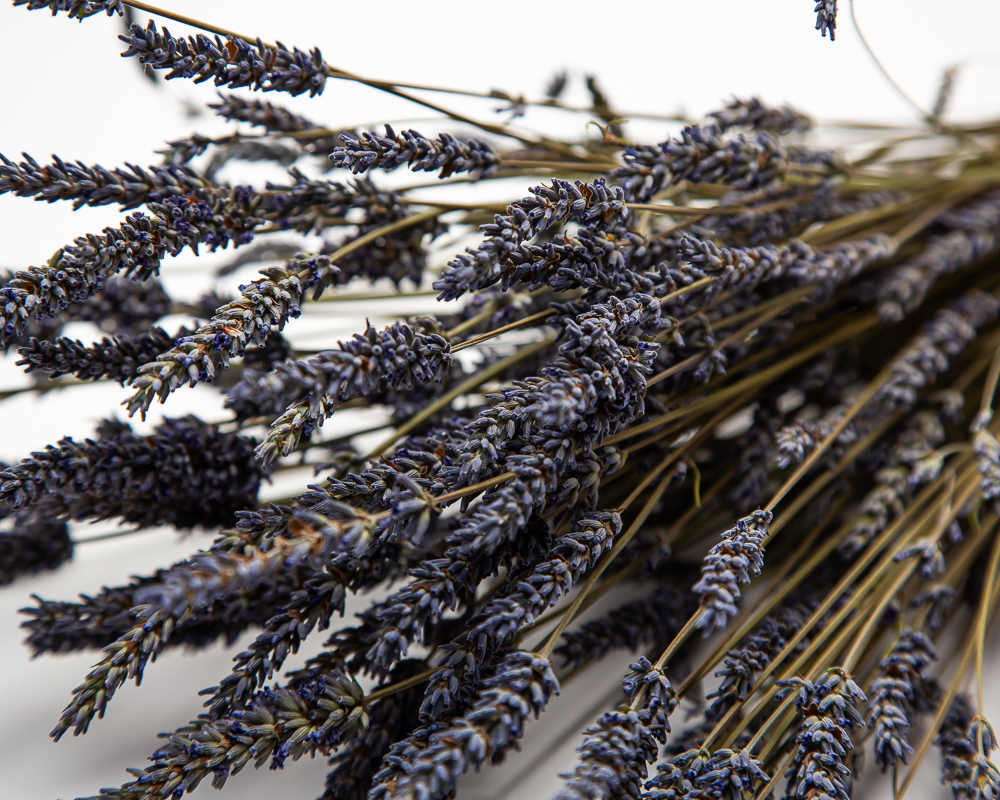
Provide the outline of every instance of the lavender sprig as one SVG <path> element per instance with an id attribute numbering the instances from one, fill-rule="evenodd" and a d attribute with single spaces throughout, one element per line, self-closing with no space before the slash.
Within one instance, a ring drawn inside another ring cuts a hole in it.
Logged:
<path id="1" fill-rule="evenodd" d="M 850 770 L 844 763 L 847 755 L 854 747 L 851 737 L 851 731 L 864 725 L 863 719 L 856 708 L 856 703 L 866 701 L 865 695 L 849 675 L 835 668 L 816 683 L 795 679 L 779 683 L 787 689 L 797 691 L 797 706 L 804 716 L 795 740 L 796 748 L 792 763 L 787 773 L 789 780 L 787 796 L 804 800 L 818 800 L 823 797 L 838 800 L 849 800 L 851 795 L 848 790 Z"/>
<path id="2" fill-rule="evenodd" d="M 611 545 L 621 530 L 621 518 L 616 512 L 596 512 L 584 516 L 575 523 L 571 531 L 554 542 L 545 559 L 528 574 L 498 593 L 480 612 L 467 623 L 467 630 L 451 643 L 443 647 L 442 668 L 431 678 L 421 710 L 422 716 L 436 720 L 452 701 L 452 695 L 467 668 L 477 670 L 495 651 L 509 642 L 521 627 L 531 624 L 545 609 L 556 604 Z"/>
<path id="3" fill-rule="evenodd" d="M 124 5 L 120 0 L 14 0 L 13 6 L 27 6 L 27 10 L 50 10 L 53 16 L 65 11 L 70 18 L 74 17 L 81 21 L 86 18 L 103 12 L 109 17 L 114 15 L 123 16 L 125 12 Z"/>
<path id="4" fill-rule="evenodd" d="M 551 187 L 542 185 L 532 188 L 532 195 L 508 206 L 506 215 L 496 215 L 493 222 L 479 227 L 487 238 L 479 247 L 455 258 L 433 287 L 440 291 L 439 300 L 457 299 L 469 291 L 488 287 L 499 280 L 501 266 L 520 245 L 555 225 L 572 221 L 599 231 L 628 216 L 621 189 L 608 187 L 602 178 L 592 183 L 571 182 L 554 179 Z"/>
<path id="5" fill-rule="evenodd" d="M 20 360 L 16 362 L 18 366 L 26 366 L 25 372 L 44 372 L 50 380 L 70 373 L 80 380 L 98 380 L 106 378 L 123 384 L 134 379 L 143 365 L 155 360 L 158 355 L 171 347 L 178 338 L 190 335 L 193 331 L 183 328 L 175 335 L 169 335 L 162 328 L 154 327 L 147 333 L 136 336 L 121 336 L 113 339 L 105 338 L 89 347 L 78 340 L 61 337 L 53 341 L 40 340 L 32 336 L 26 346 L 19 348 Z"/>
<path id="6" fill-rule="evenodd" d="M 11 584 L 19 577 L 57 568 L 72 558 L 74 547 L 66 521 L 57 518 L 44 503 L 31 509 L 12 514 L 0 534 L 0 586 Z"/>
<path id="7" fill-rule="evenodd" d="M 278 366 L 261 387 L 264 391 L 253 400 L 265 408 L 283 406 L 287 409 L 275 422 L 257 451 L 258 458 L 266 465 L 278 455 L 288 455 L 303 435 L 307 435 L 333 413 L 336 406 L 357 396 L 366 396 L 384 387 L 411 388 L 418 384 L 439 383 L 448 373 L 452 360 L 450 342 L 439 334 L 425 332 L 398 323 L 380 332 L 369 326 L 364 334 L 356 334 L 352 340 L 339 343 L 339 349 L 326 351 L 306 361 L 290 361 Z"/>
<path id="8" fill-rule="evenodd" d="M 816 0 L 814 10 L 817 16 L 815 29 L 820 31 L 824 38 L 828 33 L 832 42 L 835 40 L 837 8 L 837 0 Z"/>
<path id="9" fill-rule="evenodd" d="M 72 200 L 74 210 L 87 206 L 118 205 L 125 209 L 132 209 L 148 202 L 160 202 L 169 197 L 186 195 L 194 190 L 208 188 L 213 184 L 185 165 L 169 165 L 146 169 L 130 164 L 109 170 L 99 165 L 89 166 L 80 161 L 72 163 L 53 155 L 53 163 L 42 166 L 31 156 L 24 154 L 24 161 L 17 163 L 0 154 L 0 194 L 11 192 L 20 197 L 33 197 L 37 200 L 51 203 L 62 200 Z"/>
<path id="10" fill-rule="evenodd" d="M 936 703 L 936 682 L 922 673 L 938 657 L 931 640 L 920 631 L 908 630 L 902 634 L 892 650 L 879 664 L 879 675 L 871 685 L 871 718 L 869 724 L 874 730 L 876 762 L 884 772 L 900 761 L 905 764 L 912 749 L 908 742 L 907 731 L 915 713 L 931 711 Z"/>
<path id="11" fill-rule="evenodd" d="M 644 700 L 638 710 L 629 710 L 623 705 L 620 710 L 604 714 L 584 731 L 584 742 L 578 749 L 580 759 L 574 770 L 561 776 L 565 781 L 555 800 L 593 800 L 625 797 L 640 800 L 642 782 L 647 776 L 647 765 L 656 761 L 659 744 L 664 744 L 670 729 L 668 719 L 678 702 L 669 680 L 645 658 L 629 666 L 630 670 L 623 682 L 623 688 L 633 701 L 642 692 Z"/>
<path id="12" fill-rule="evenodd" d="M 358 140 L 345 135 L 341 137 L 343 144 L 332 152 L 330 158 L 338 168 L 350 168 L 355 175 L 375 168 L 387 172 L 405 164 L 411 171 L 440 172 L 439 177 L 443 179 L 457 173 L 471 172 L 479 178 L 489 178 L 499 166 L 500 159 L 488 143 L 477 139 L 458 139 L 446 133 L 431 141 L 413 130 L 406 130 L 397 135 L 390 125 L 386 125 L 385 137 L 365 131 Z"/>
<path id="13" fill-rule="evenodd" d="M 1000 793 L 1000 772 L 988 757 L 996 746 L 996 739 L 991 727 L 982 717 L 974 714 L 966 696 L 959 694 L 953 701 L 942 724 L 936 742 L 942 755 L 941 782 L 949 786 L 955 800 L 988 800 Z"/>
<path id="14" fill-rule="evenodd" d="M 735 603 L 741 595 L 737 584 L 750 582 L 752 576 L 759 575 L 763 565 L 763 542 L 773 517 L 772 512 L 757 510 L 747 517 L 738 520 L 735 527 L 723 533 L 723 541 L 713 546 L 704 559 L 701 578 L 691 590 L 701 597 L 701 607 L 695 625 L 709 635 L 717 628 L 724 628 L 737 610 Z"/>
<path id="15" fill-rule="evenodd" d="M 251 458 L 254 441 L 236 434 L 225 434 L 193 417 L 163 422 L 151 437 L 137 437 L 127 428 L 111 438 L 79 443 L 67 438 L 13 467 L 0 471 L 0 502 L 18 510 L 45 500 L 51 513 L 75 519 L 108 519 L 116 517 L 144 526 L 168 524 L 181 528 L 229 523 L 236 511 L 254 505 L 262 473 Z"/>
<path id="16" fill-rule="evenodd" d="M 743 100 L 734 97 L 723 109 L 711 113 L 707 116 L 723 131 L 736 127 L 745 127 L 755 130 L 766 131 L 775 135 L 781 135 L 793 132 L 805 131 L 812 127 L 812 119 L 786 105 L 774 108 L 767 106 L 758 97 L 753 97 L 748 100 Z"/>
<path id="17" fill-rule="evenodd" d="M 495 763 L 523 736 L 524 726 L 533 713 L 536 717 L 544 711 L 552 694 L 559 694 L 559 685 L 548 661 L 532 653 L 514 650 L 506 652 L 500 657 L 492 675 L 484 680 L 477 700 L 468 712 L 433 730 L 422 747 L 413 749 L 397 766 L 392 765 L 377 775 L 369 797 L 374 800 L 439 800 L 452 794 L 456 779 L 473 767 L 478 767 L 488 759 Z"/>
<path id="18" fill-rule="evenodd" d="M 658 145 L 628 145 L 624 152 L 625 165 L 610 172 L 613 180 L 620 185 L 629 201 L 647 203 L 655 194 L 668 185 L 685 179 L 693 183 L 710 182 L 726 183 L 738 189 L 755 189 L 776 182 L 789 168 L 789 160 L 783 147 L 769 134 L 762 131 L 750 136 L 725 137 L 716 125 L 697 126 L 693 125 L 684 129 L 679 140 L 668 140 Z"/>
<path id="19" fill-rule="evenodd" d="M 218 368 L 228 367 L 228 359 L 242 354 L 251 341 L 262 345 L 272 329 L 282 330 L 287 320 L 300 314 L 300 305 L 309 290 L 319 294 L 329 283 L 338 270 L 325 256 L 312 256 L 302 253 L 282 266 L 261 270 L 263 277 L 241 288 L 241 297 L 219 308 L 210 322 L 179 341 L 177 345 L 142 367 L 132 384 L 136 391 L 127 402 L 130 415 L 138 411 L 144 415 L 156 397 L 163 403 L 170 393 L 182 385 L 212 380 Z"/>
<path id="20" fill-rule="evenodd" d="M 214 788 L 220 789 L 230 777 L 251 763 L 258 769 L 270 760 L 272 769 L 280 768 L 286 760 L 326 751 L 366 729 L 369 722 L 363 691 L 341 666 L 311 682 L 288 688 L 267 689 L 258 693 L 247 709 L 215 721 L 200 717 L 188 726 L 167 737 L 167 742 L 150 757 L 152 765 L 142 770 L 130 770 L 135 779 L 117 789 L 103 789 L 100 794 L 87 800 L 146 800 L 174 798 L 194 790 L 203 779 L 210 778 Z"/>
<path id="21" fill-rule="evenodd" d="M 289 51 L 279 42 L 276 47 L 266 46 L 258 39 L 255 46 L 232 35 L 224 42 L 218 35 L 213 39 L 201 34 L 181 39 L 172 37 L 166 27 L 160 32 L 152 19 L 144 30 L 139 24 L 133 24 L 127 35 L 118 36 L 128 46 L 121 56 L 138 58 L 141 64 L 168 71 L 164 78 L 189 78 L 198 83 L 213 79 L 216 86 L 232 88 L 250 87 L 262 91 L 281 91 L 296 95 L 308 92 L 311 97 L 320 94 L 325 87 L 327 69 L 318 48 L 308 53 L 296 49 Z"/>

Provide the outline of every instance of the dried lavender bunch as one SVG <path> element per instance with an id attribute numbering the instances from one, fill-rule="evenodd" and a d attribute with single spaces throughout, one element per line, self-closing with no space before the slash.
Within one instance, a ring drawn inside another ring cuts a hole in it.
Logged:
<path id="1" fill-rule="evenodd" d="M 143 413 L 184 384 L 211 383 L 228 395 L 226 410 L 162 423 L 147 437 L 109 418 L 88 441 L 61 440 L 0 474 L 0 581 L 55 567 L 73 553 L 75 520 L 98 518 L 221 530 L 213 544 L 169 566 L 69 602 L 38 598 L 26 611 L 27 644 L 36 653 L 102 650 L 51 732 L 85 734 L 126 680 L 136 680 L 164 650 L 248 639 L 203 696 L 204 714 L 166 738 L 147 768 L 101 798 L 179 798 L 209 776 L 219 786 L 250 760 L 276 768 L 304 754 L 332 759 L 323 800 L 454 797 L 459 775 L 512 752 L 533 715 L 564 712 L 553 696 L 619 647 L 639 651 L 623 681 L 626 702 L 609 701 L 583 729 L 578 761 L 563 777 L 559 797 L 743 800 L 789 764 L 789 797 L 846 798 L 862 773 L 859 686 L 868 686 L 876 764 L 909 770 L 908 724 L 939 701 L 933 648 L 970 640 L 997 614 L 984 552 L 995 552 L 1000 423 L 991 414 L 997 367 L 997 125 L 928 130 L 935 158 L 896 161 L 896 129 L 868 131 L 883 140 L 860 165 L 800 137 L 811 123 L 794 109 L 735 99 L 660 144 L 626 140 L 615 97 L 588 73 L 586 109 L 558 101 L 568 79 L 556 76 L 546 101 L 496 90 L 480 93 L 514 115 L 590 113 L 600 126 L 562 139 L 448 109 L 447 89 L 427 102 L 405 88 L 326 65 L 321 56 L 220 32 L 183 38 L 129 21 L 125 54 L 176 79 L 314 97 L 329 78 L 356 82 L 435 111 L 435 134 L 339 131 L 273 102 L 224 94 L 209 107 L 239 129 L 218 137 L 194 131 L 165 145 L 160 167 L 0 158 L 0 194 L 132 212 L 100 234 L 81 237 L 42 266 L 0 278 L 0 345 L 20 348 L 21 367 L 59 381 L 0 392 L 73 391 L 71 379 L 132 384 L 129 411 Z M 946 746 L 946 776 L 960 798 L 996 795 L 989 724 L 962 706 L 935 733 Z M 156 274 L 166 257 L 234 246 L 243 249 L 204 272 L 222 278 L 251 263 L 265 268 L 233 297 L 217 286 L 195 301 Z M 257 454 L 285 476 L 314 470 L 316 484 L 258 509 L 261 466 L 248 435 L 261 422 L 272 426 Z M 281 335 L 291 319 L 360 308 L 369 318 L 348 341 L 303 323 L 301 339 Z M 81 17 L 125 7 L 96 1 L 22 4 Z M 398 174 L 389 191 L 370 179 L 402 167 L 450 178 L 430 185 Z M 287 180 L 241 182 L 248 163 L 289 169 Z M 668 740 L 669 718 L 684 699 L 697 722 Z M 288 659 L 322 631 L 329 637 L 298 670 Z M 820 31 L 834 38 L 836 3 L 817 4 Z M 767 588 L 751 606 L 740 588 L 766 569 Z M 695 665 L 690 640 L 699 629 L 714 639 Z M 605 592 L 616 592 L 610 610 L 579 620 Z M 313 176 L 338 167 L 360 175 L 344 184 Z M 95 323 L 109 338 L 90 342 L 78 322 Z M 381 321 L 397 300 L 412 318 Z M 166 318 L 179 313 L 199 319 L 191 331 Z M 702 678 L 715 672 L 722 684 L 706 698 Z M 417 298 L 431 284 L 444 306 Z M 356 620 L 336 621 L 357 602 Z"/>

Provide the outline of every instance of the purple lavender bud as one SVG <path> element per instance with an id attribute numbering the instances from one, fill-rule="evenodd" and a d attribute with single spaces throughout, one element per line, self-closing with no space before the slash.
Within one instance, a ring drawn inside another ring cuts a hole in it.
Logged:
<path id="1" fill-rule="evenodd" d="M 816 0 L 814 10 L 817 16 L 815 29 L 821 31 L 821 35 L 824 37 L 829 33 L 831 41 L 835 40 L 837 8 L 837 0 Z"/>
<path id="2" fill-rule="evenodd" d="M 405 164 L 411 171 L 439 172 L 442 179 L 456 173 L 471 172 L 478 178 L 489 178 L 499 166 L 500 159 L 487 142 L 476 139 L 459 140 L 445 132 L 432 141 L 409 129 L 397 135 L 387 124 L 385 137 L 372 133 L 362 133 L 360 140 L 342 135 L 343 145 L 335 149 L 329 157 L 337 167 L 351 169 L 355 175 L 375 168 L 388 172 Z"/>
<path id="3" fill-rule="evenodd" d="M 201 34 L 183 39 L 171 37 L 168 30 L 158 31 L 155 22 L 151 20 L 145 29 L 135 23 L 127 34 L 118 37 L 128 45 L 122 57 L 138 57 L 141 64 L 167 70 L 166 79 L 191 77 L 197 84 L 212 79 L 216 85 L 231 88 L 249 87 L 263 91 L 282 91 L 297 95 L 308 92 L 310 96 L 316 96 L 324 90 L 327 70 L 318 48 L 307 54 L 297 48 L 290 52 L 279 42 L 276 47 L 266 46 L 258 39 L 255 48 L 243 39 L 230 36 L 225 42 L 217 35 L 214 40 Z"/>

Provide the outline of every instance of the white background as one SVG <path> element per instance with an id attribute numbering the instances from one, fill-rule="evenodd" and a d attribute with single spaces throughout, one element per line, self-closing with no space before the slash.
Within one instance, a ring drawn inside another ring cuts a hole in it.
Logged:
<path id="1" fill-rule="evenodd" d="M 812 0 L 654 0 L 647 2 L 406 2 L 387 0 L 369 4 L 285 0 L 279 3 L 173 1 L 170 8 L 254 36 L 308 49 L 319 45 L 328 63 L 369 77 L 477 90 L 500 89 L 539 98 L 552 73 L 567 68 L 577 81 L 568 99 L 584 103 L 581 74 L 595 73 L 618 110 L 700 116 L 734 95 L 790 104 L 820 119 L 913 123 L 915 114 L 884 80 L 860 46 L 844 2 L 835 44 L 813 30 Z M 72 564 L 54 574 L 23 581 L 0 591 L 0 799 L 45 800 L 83 796 L 125 780 L 125 766 L 141 766 L 157 744 L 153 734 L 182 725 L 201 709 L 197 691 L 226 675 L 232 653 L 216 647 L 195 657 L 172 651 L 149 667 L 141 689 L 126 684 L 87 736 L 52 744 L 45 735 L 95 659 L 95 653 L 31 661 L 20 644 L 17 610 L 33 591 L 51 599 L 67 599 L 175 560 L 206 542 L 163 531 L 79 547 Z M 119 21 L 96 17 L 81 23 L 2 5 L 0 20 L 0 152 L 15 159 L 24 150 L 43 162 L 51 153 L 111 168 L 125 163 L 157 164 L 156 148 L 192 132 L 216 133 L 224 129 L 209 116 L 186 117 L 185 113 L 215 99 L 214 87 L 178 81 L 154 89 L 133 63 L 120 60 Z M 961 63 L 950 119 L 961 120 L 1000 116 L 999 3 L 982 0 L 909 0 L 905 3 L 863 0 L 857 14 L 870 43 L 899 83 L 925 108 L 932 105 L 943 69 Z M 630 659 L 624 654 L 570 685 L 540 722 L 530 725 L 525 750 L 502 767 L 464 782 L 459 796 L 474 798 L 549 796 L 558 772 L 571 766 L 580 728 L 597 713 Z M 1 405 L 0 459 L 15 460 L 66 435 L 87 436 L 96 420 L 114 411 L 126 392 L 115 384 L 44 397 L 21 395 Z M 21 268 L 41 262 L 76 235 L 117 223 L 122 215 L 112 207 L 80 210 L 0 195 L 0 267 Z M 365 87 L 331 80 L 320 99 L 270 97 L 330 127 L 351 127 L 427 114 Z M 227 784 L 228 796 L 252 800 L 269 797 L 310 798 L 320 794 L 326 765 L 321 760 L 288 765 L 284 774 L 249 771 Z M 207 286 L 199 265 L 219 263 L 180 258 L 164 270 L 168 291 L 194 297 Z M 588 117 L 544 112 L 518 122 L 528 129 L 556 126 L 562 135 L 583 135 Z M 167 408 L 172 415 L 220 407 L 214 392 L 196 389 L 176 392 Z M 911 796 L 944 799 L 933 755 Z M 460 101 L 437 93 L 428 98 L 491 120 L 496 101 Z M 0 390 L 25 383 L 10 357 L 0 365 Z M 997 722 L 1000 693 L 989 679 L 987 704 Z M 668 133 L 665 126 L 643 126 L 653 140 Z M 353 320 L 338 319 L 338 336 L 357 326 Z M 295 490 L 280 484 L 268 490 L 275 497 Z M 167 23 L 175 34 L 190 33 L 183 25 Z M 79 526 L 78 536 L 104 530 Z M 413 124 L 429 134 L 439 127 Z M 72 335 L 94 336 L 83 326 Z"/>

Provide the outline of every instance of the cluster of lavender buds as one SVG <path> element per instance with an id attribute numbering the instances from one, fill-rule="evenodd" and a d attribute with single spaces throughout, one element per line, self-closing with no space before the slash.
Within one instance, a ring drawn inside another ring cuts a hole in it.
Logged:
<path id="1" fill-rule="evenodd" d="M 996 746 L 996 739 L 991 727 L 984 719 L 974 713 L 967 697 L 959 695 L 954 698 L 941 724 L 936 742 L 940 750 L 942 783 L 949 786 L 955 800 L 977 800 L 995 797 L 1000 790 L 1000 772 L 988 757 Z"/>
<path id="2" fill-rule="evenodd" d="M 871 686 L 871 715 L 870 726 L 874 729 L 876 762 L 884 771 L 900 761 L 906 763 L 908 754 L 913 752 L 907 734 L 913 715 L 935 710 L 938 689 L 935 681 L 926 677 L 922 672 L 938 658 L 932 641 L 920 631 L 909 630 L 904 632 L 890 653 L 879 664 L 880 673 Z"/>
<path id="3" fill-rule="evenodd" d="M 816 683 L 799 680 L 783 682 L 787 690 L 793 689 L 797 691 L 796 703 L 803 717 L 795 742 L 796 748 L 788 774 L 788 796 L 805 800 L 827 797 L 842 800 L 850 799 L 851 771 L 845 763 L 849 752 L 854 749 L 850 731 L 865 724 L 855 705 L 866 700 L 865 694 L 852 678 L 841 670 L 833 670 Z"/>
<path id="4" fill-rule="evenodd" d="M 558 800 L 741 800 L 778 792 L 795 800 L 847 800 L 866 770 L 910 782 L 934 739 L 956 800 L 1000 800 L 987 712 L 962 694 L 996 665 L 980 663 L 1000 609 L 1000 418 L 994 413 L 1000 358 L 1000 126 L 988 120 L 922 129 L 865 128 L 873 147 L 859 164 L 840 154 L 823 120 L 757 97 L 725 100 L 703 119 L 644 118 L 645 136 L 593 74 L 585 77 L 585 108 L 561 100 L 571 76 L 555 75 L 544 99 L 498 90 L 460 92 L 468 108 L 452 109 L 449 89 L 397 85 L 326 65 L 318 49 L 253 41 L 189 19 L 206 33 L 174 38 L 158 21 L 134 26 L 130 5 L 104 0 L 19 1 L 14 4 L 77 18 L 122 15 L 124 55 L 166 78 L 240 90 L 204 98 L 215 128 L 184 132 L 146 159 L 101 165 L 64 157 L 0 154 L 0 204 L 38 201 L 113 215 L 106 227 L 0 274 L 0 342 L 7 371 L 28 375 L 0 388 L 0 409 L 18 426 L 33 398 L 69 405 L 85 392 L 112 392 L 134 421 L 102 408 L 92 428 L 23 425 L 36 440 L 0 464 L 0 584 L 11 597 L 112 536 L 122 552 L 161 526 L 194 534 L 174 563 L 114 579 L 74 599 L 35 587 L 21 623 L 30 655 L 91 654 L 93 667 L 67 695 L 50 736 L 86 735 L 113 706 L 127 720 L 126 680 L 139 684 L 172 650 L 232 646 L 232 661 L 190 703 L 189 724 L 168 732 L 146 766 L 108 777 L 96 800 L 178 800 L 207 782 L 221 789 L 237 771 L 321 755 L 330 765 L 312 794 L 326 800 L 428 800 L 485 795 L 470 773 L 517 758 L 520 741 L 548 753 L 538 715 L 577 719 L 568 695 L 613 679 L 614 695 L 593 690 L 573 732 L 577 755 L 549 777 Z M 311 98 L 343 80 L 421 107 L 413 118 L 373 129 L 340 103 L 330 119 L 283 105 L 279 93 Z M 534 108 L 566 119 L 570 137 L 542 133 Z M 817 2 L 817 29 L 834 39 L 837 2 Z M 96 792 L 53 770 L 59 797 Z M 196 263 L 200 288 L 187 293 L 177 256 Z M 480 123 L 500 99 L 509 115 Z M 84 523 L 123 527 L 87 537 Z M 902 143 L 929 156 L 899 157 Z"/>
<path id="5" fill-rule="evenodd" d="M 202 35 L 179 39 L 171 36 L 165 26 L 161 34 L 153 20 L 144 28 L 134 23 L 127 35 L 118 37 L 128 45 L 122 56 L 137 58 L 141 64 L 160 70 L 168 70 L 165 79 L 188 78 L 196 82 L 213 80 L 215 85 L 231 88 L 250 87 L 256 90 L 285 92 L 296 95 L 308 92 L 310 96 L 320 95 L 325 87 L 327 68 L 318 49 L 306 53 L 296 48 L 290 51 L 278 42 L 277 47 L 266 46 L 259 40 L 254 45 L 234 36 L 229 36 L 225 42 L 217 35 L 214 40 Z"/>
<path id="6" fill-rule="evenodd" d="M 444 178 L 456 173 L 471 172 L 482 178 L 491 177 L 499 165 L 499 158 L 487 142 L 475 139 L 459 140 L 449 134 L 443 134 L 436 140 L 430 140 L 413 131 L 404 131 L 398 135 L 387 124 L 385 136 L 379 136 L 373 133 L 363 133 L 360 140 L 342 136 L 343 145 L 335 149 L 329 157 L 337 167 L 350 169 L 356 174 L 373 169 L 391 171 L 404 164 L 414 171 L 439 172 L 439 177 Z"/>

